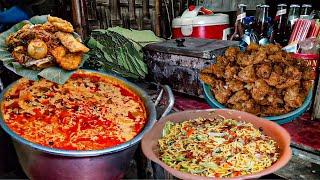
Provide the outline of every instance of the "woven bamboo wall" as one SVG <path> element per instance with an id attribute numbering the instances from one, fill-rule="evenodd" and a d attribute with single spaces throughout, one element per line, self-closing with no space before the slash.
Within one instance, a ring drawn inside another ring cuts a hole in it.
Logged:
<path id="1" fill-rule="evenodd" d="M 171 34 L 171 23 L 173 18 L 181 14 L 183 10 L 187 8 L 191 4 L 196 4 L 205 5 L 206 7 L 214 9 L 215 12 L 219 11 L 222 12 L 233 12 L 236 10 L 237 4 L 242 3 L 248 4 L 248 9 L 254 9 L 256 4 L 264 2 L 266 0 L 71 0 L 73 9 L 73 21 L 77 30 L 82 36 L 86 36 L 91 30 L 99 28 L 105 29 L 109 27 L 120 26 L 127 28 L 138 29 L 149 29 L 154 31 L 159 36 L 166 38 L 170 38 Z"/>
<path id="2" fill-rule="evenodd" d="M 90 2 L 88 9 L 88 20 L 90 29 L 99 28 L 106 28 L 116 26 L 122 26 L 127 28 L 142 29 L 152 29 L 154 20 L 154 4 L 153 0 L 150 1 L 146 0 L 119 0 L 121 1 L 113 0 L 89 0 Z"/>
<path id="3" fill-rule="evenodd" d="M 101 28 L 104 29 L 109 27 L 120 26 L 127 28 L 140 29 L 149 29 L 154 31 L 157 35 L 166 37 L 166 34 L 170 34 L 170 29 L 168 29 L 169 25 L 174 17 L 181 13 L 182 9 L 184 9 L 183 4 L 186 8 L 189 1 L 185 0 L 72 0 L 73 4 L 73 21 L 76 27 L 78 27 L 78 31 L 83 31 L 84 36 L 93 29 Z"/>

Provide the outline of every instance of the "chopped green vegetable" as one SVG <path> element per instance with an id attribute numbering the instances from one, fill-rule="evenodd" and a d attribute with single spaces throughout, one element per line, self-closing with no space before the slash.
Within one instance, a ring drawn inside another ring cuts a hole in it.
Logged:
<path id="1" fill-rule="evenodd" d="M 170 121 L 166 122 L 166 123 L 163 129 L 162 136 L 165 136 L 170 133 L 171 128 L 174 126 L 174 123 Z"/>
<path id="2" fill-rule="evenodd" d="M 196 138 L 198 141 L 204 141 L 208 139 L 209 138 L 205 135 L 197 135 Z"/>
<path id="3" fill-rule="evenodd" d="M 185 159 L 185 157 L 184 156 L 180 156 L 176 158 L 176 161 L 184 161 Z"/>
<path id="4" fill-rule="evenodd" d="M 201 166 L 212 169 L 214 170 L 218 168 L 218 165 L 216 163 L 212 162 L 203 162 L 205 163 L 200 163 Z"/>

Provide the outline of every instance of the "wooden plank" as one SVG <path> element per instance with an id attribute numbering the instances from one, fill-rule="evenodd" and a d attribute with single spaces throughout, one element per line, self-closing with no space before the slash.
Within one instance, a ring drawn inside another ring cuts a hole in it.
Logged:
<path id="1" fill-rule="evenodd" d="M 149 19 L 150 18 L 149 7 L 149 0 L 142 0 L 142 4 L 143 18 L 145 19 Z"/>
<path id="2" fill-rule="evenodd" d="M 96 20 L 97 18 L 97 9 L 96 9 L 97 7 L 96 0 L 88 0 L 87 2 L 88 16 L 88 20 Z"/>
<path id="3" fill-rule="evenodd" d="M 111 20 L 113 24 L 113 20 L 114 21 L 116 22 L 120 20 L 120 11 L 119 0 L 110 0 L 111 14 Z"/>
<path id="4" fill-rule="evenodd" d="M 129 11 L 129 15 L 130 21 L 135 20 L 136 19 L 135 10 L 135 0 L 128 0 L 129 8 L 128 7 Z"/>

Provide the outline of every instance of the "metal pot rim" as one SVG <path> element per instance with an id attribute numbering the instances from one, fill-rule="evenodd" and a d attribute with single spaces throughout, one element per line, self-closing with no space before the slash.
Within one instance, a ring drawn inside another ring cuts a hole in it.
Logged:
<path id="1" fill-rule="evenodd" d="M 119 145 L 112 147 L 104 149 L 98 150 L 88 150 L 84 151 L 72 150 L 65 150 L 54 148 L 52 148 L 38 144 L 32 142 L 27 140 L 20 136 L 10 129 L 4 121 L 3 116 L 0 110 L 0 125 L 5 132 L 7 133 L 16 141 L 40 151 L 43 152 L 55 155 L 65 156 L 72 157 L 88 157 L 114 153 L 121 151 L 130 147 L 138 143 L 142 138 L 145 133 L 150 130 L 156 121 L 156 113 L 155 106 L 148 94 L 146 92 L 136 85 L 123 78 L 112 75 L 108 73 L 100 72 L 92 70 L 82 69 L 83 71 L 92 72 L 104 75 L 109 77 L 114 78 L 122 83 L 135 92 L 143 101 L 145 105 L 148 115 L 148 121 L 145 126 L 143 130 L 136 136 L 131 140 Z M 15 84 L 18 82 L 16 80 L 3 90 L 0 95 L 0 102 L 2 102 L 4 94 Z"/>

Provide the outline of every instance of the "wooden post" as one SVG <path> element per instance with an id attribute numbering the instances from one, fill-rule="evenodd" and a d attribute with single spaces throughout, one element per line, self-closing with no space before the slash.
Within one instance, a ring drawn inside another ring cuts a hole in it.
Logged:
<path id="1" fill-rule="evenodd" d="M 88 34 L 88 30 L 89 28 L 88 25 L 88 13 L 87 4 L 87 0 L 80 0 L 81 4 L 80 3 L 81 7 L 81 24 L 80 24 L 82 28 L 82 35 L 84 39 Z"/>
<path id="2" fill-rule="evenodd" d="M 161 36 L 161 11 L 162 1 L 160 0 L 155 0 L 155 23 L 156 21 L 155 26 L 155 33 L 157 36 Z"/>
<path id="3" fill-rule="evenodd" d="M 75 31 L 83 38 L 84 38 L 83 29 L 81 25 L 82 18 L 81 17 L 81 4 L 80 0 L 74 0 L 70 1 L 72 2 L 72 14 L 73 24 L 75 28 Z"/>
<path id="4" fill-rule="evenodd" d="M 119 0 L 110 0 L 111 12 L 111 21 L 118 21 L 120 20 L 120 16 L 119 12 L 120 12 Z"/>

